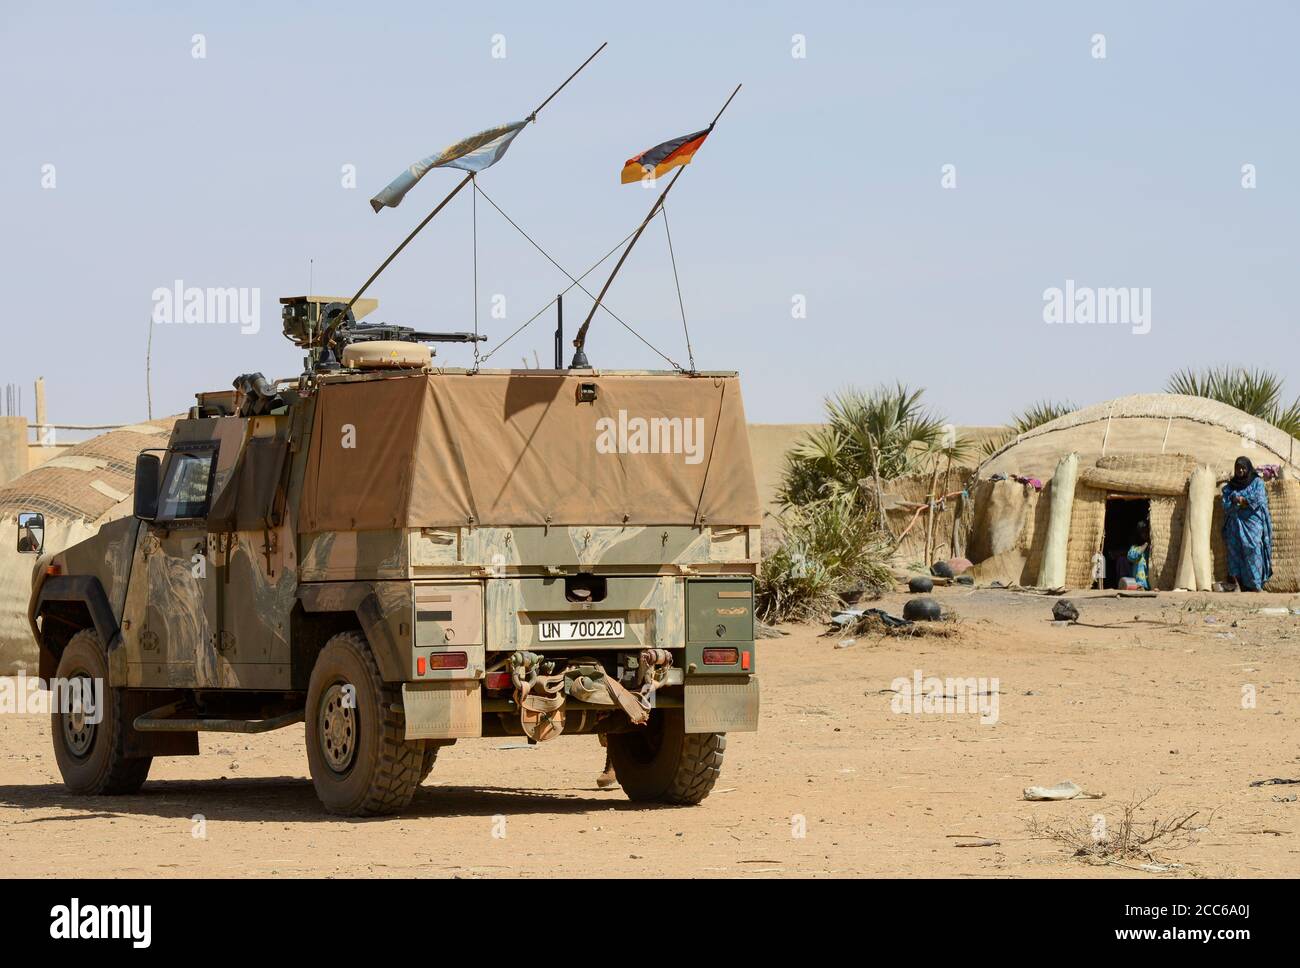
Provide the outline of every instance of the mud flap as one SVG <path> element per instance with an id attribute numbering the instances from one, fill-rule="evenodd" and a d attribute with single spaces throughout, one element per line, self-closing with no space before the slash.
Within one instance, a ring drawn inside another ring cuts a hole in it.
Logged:
<path id="1" fill-rule="evenodd" d="M 199 755 L 198 733 L 191 731 L 138 731 L 128 726 L 122 743 L 126 757 Z M 123 719 L 126 724 L 132 724 L 138 716 L 178 699 L 181 694 L 167 690 L 139 690 L 129 689 L 122 691 Z M 116 649 L 116 654 L 125 654 L 125 649 Z"/>
<path id="2" fill-rule="evenodd" d="M 758 675 L 732 678 L 710 677 L 705 681 L 688 679 L 684 691 L 685 733 L 718 733 L 756 731 L 758 727 L 759 693 Z"/>
<path id="3" fill-rule="evenodd" d="M 403 702 L 405 713 L 405 739 L 429 739 L 475 738 L 482 735 L 482 711 L 480 682 L 475 680 L 403 683 Z"/>

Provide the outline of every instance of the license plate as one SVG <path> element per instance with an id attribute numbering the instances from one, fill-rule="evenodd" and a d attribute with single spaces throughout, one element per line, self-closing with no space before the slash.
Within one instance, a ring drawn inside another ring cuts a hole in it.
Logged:
<path id="1" fill-rule="evenodd" d="M 537 624 L 539 641 L 564 641 L 614 639 L 622 639 L 625 635 L 625 620 L 620 618 L 614 619 L 593 619 L 542 621 Z"/>

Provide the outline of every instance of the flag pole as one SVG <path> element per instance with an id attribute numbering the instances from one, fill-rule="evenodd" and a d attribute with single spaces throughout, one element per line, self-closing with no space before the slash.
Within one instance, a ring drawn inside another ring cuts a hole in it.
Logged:
<path id="1" fill-rule="evenodd" d="M 576 334 L 573 342 L 575 353 L 569 369 L 582 369 L 591 368 L 585 353 L 585 340 L 590 325 L 614 279 L 644 230 L 661 208 L 667 195 L 686 167 L 681 166 L 652 206 L 649 212 L 630 240 L 596 298 L 586 318 Z M 711 132 L 718 120 L 739 91 L 742 85 L 738 84 L 710 124 L 707 130 Z"/>
<path id="2" fill-rule="evenodd" d="M 536 116 L 556 96 L 607 46 L 607 42 L 603 42 L 597 50 L 591 55 L 548 97 L 528 116 L 527 120 L 531 122 L 535 120 Z"/>
<path id="3" fill-rule="evenodd" d="M 346 308 L 350 310 L 357 301 L 374 281 L 428 223 L 473 179 L 474 173 L 470 172 L 436 206 L 408 235 L 371 275 L 349 301 Z"/>
<path id="4" fill-rule="evenodd" d="M 657 213 L 666 196 L 685 169 L 685 166 L 679 168 L 665 189 L 656 199 L 649 212 L 635 232 L 597 296 L 586 318 L 577 333 L 573 342 L 575 353 L 569 369 L 585 369 L 591 367 L 584 352 L 585 339 L 591 322 L 604 297 L 629 254 L 646 227 Z"/>
<path id="5" fill-rule="evenodd" d="M 475 172 L 470 172 L 455 187 L 415 228 L 372 274 L 349 301 L 346 308 L 349 312 L 374 281 L 428 223 L 473 179 Z M 527 121 L 534 122 L 538 113 L 545 107 L 608 45 L 605 41 L 527 117 Z M 328 325 L 322 337 L 323 345 L 328 345 L 328 339 L 346 316 L 346 311 Z"/>

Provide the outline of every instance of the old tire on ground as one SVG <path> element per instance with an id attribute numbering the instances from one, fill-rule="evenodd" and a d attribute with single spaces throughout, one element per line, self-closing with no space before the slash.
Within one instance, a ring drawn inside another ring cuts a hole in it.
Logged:
<path id="1" fill-rule="evenodd" d="M 53 708 L 51 718 L 55 757 L 66 787 L 74 794 L 103 795 L 131 794 L 137 792 L 147 777 L 153 757 L 127 757 L 124 752 L 126 735 L 130 724 L 126 722 L 122 690 L 109 688 L 106 654 L 98 633 L 91 628 L 75 633 L 64 649 L 55 674 L 61 682 L 77 679 L 97 680 L 103 683 L 103 707 L 99 723 L 89 724 L 85 715 L 76 711 L 65 713 Z"/>
<path id="2" fill-rule="evenodd" d="M 720 774 L 726 743 L 725 734 L 715 733 L 687 734 L 684 730 L 684 717 L 681 710 L 664 709 L 655 711 L 646 725 L 627 732 L 608 734 L 608 749 L 616 777 L 629 799 L 687 805 L 697 804 L 708 796 Z"/>
<path id="3" fill-rule="evenodd" d="M 308 762 L 313 784 L 324 807 L 332 813 L 354 816 L 378 815 L 400 811 L 409 805 L 420 782 L 426 743 L 404 739 L 400 688 L 385 684 L 362 632 L 348 632 L 334 635 L 320 652 L 310 677 L 305 714 Z"/>

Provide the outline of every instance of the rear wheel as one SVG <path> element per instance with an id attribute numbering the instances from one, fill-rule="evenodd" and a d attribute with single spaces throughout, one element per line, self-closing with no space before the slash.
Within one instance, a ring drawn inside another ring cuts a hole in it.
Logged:
<path id="1" fill-rule="evenodd" d="M 427 743 L 405 740 L 399 688 L 384 683 L 364 636 L 356 631 L 333 636 L 320 653 L 310 677 L 306 709 L 306 737 L 309 768 L 317 794 L 325 808 L 333 813 L 358 816 L 396 813 L 409 805 L 422 777 Z"/>
<path id="2" fill-rule="evenodd" d="M 55 674 L 62 690 L 74 682 L 81 683 L 81 696 L 98 700 L 102 689 L 102 708 L 74 702 L 67 707 L 53 709 L 51 719 L 55 757 L 66 787 L 74 794 L 101 795 L 129 794 L 137 792 L 147 777 L 153 757 L 126 757 L 125 739 L 131 723 L 126 722 L 122 690 L 109 688 L 106 654 L 98 633 L 91 628 L 75 633 L 64 649 Z M 67 696 L 76 699 L 76 687 Z"/>
<path id="3" fill-rule="evenodd" d="M 608 736 L 609 757 L 618 781 L 629 798 L 635 801 L 652 801 L 686 805 L 698 804 L 709 795 L 720 773 L 726 742 L 725 734 L 715 733 L 687 734 L 684 729 L 684 717 L 680 710 L 656 710 L 645 727 Z"/>
<path id="4" fill-rule="evenodd" d="M 422 783 L 430 774 L 435 765 L 436 760 L 440 747 L 432 743 L 426 741 L 426 746 L 423 754 L 422 763 L 420 768 L 419 783 Z"/>

